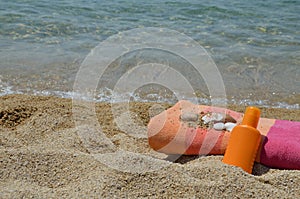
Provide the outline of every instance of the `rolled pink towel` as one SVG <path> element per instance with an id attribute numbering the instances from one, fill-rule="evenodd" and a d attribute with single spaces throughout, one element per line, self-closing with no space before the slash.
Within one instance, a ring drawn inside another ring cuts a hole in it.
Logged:
<path id="1" fill-rule="evenodd" d="M 187 101 L 178 101 L 174 106 L 154 117 L 150 121 L 148 125 L 148 137 L 149 145 L 155 150 L 168 154 L 202 155 L 215 154 L 224 154 L 230 135 L 230 125 L 239 124 L 244 114 L 227 109 L 209 106 L 197 105 Z M 256 161 L 273 168 L 290 169 L 300 169 L 300 122 L 280 120 L 264 118 L 261 117 L 257 128 L 260 132 L 262 136 L 262 140 L 260 146 L 257 156 Z"/>

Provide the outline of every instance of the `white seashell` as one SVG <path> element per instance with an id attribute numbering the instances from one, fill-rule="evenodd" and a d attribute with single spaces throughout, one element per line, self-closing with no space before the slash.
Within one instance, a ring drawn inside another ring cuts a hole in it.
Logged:
<path id="1" fill-rule="evenodd" d="M 183 121 L 197 121 L 198 119 L 198 115 L 193 113 L 183 113 L 182 115 L 181 113 L 180 119 Z"/>
<path id="2" fill-rule="evenodd" d="M 228 122 L 226 123 L 225 123 L 224 127 L 225 127 L 227 131 L 231 132 L 233 128 L 237 125 L 236 123 Z"/>
<path id="3" fill-rule="evenodd" d="M 213 121 L 222 121 L 224 118 L 222 114 L 218 113 L 210 113 L 212 114 L 207 114 L 202 117 L 202 119 L 205 125 L 206 124 L 207 124 Z"/>
<path id="4" fill-rule="evenodd" d="M 225 127 L 224 123 L 220 123 L 222 122 L 219 123 L 215 123 L 213 126 L 213 127 L 215 130 L 219 130 L 219 131 L 224 129 L 224 125 Z"/>
<path id="5" fill-rule="evenodd" d="M 202 120 L 204 124 L 208 124 L 211 120 L 211 119 L 208 115 L 204 115 L 202 118 Z"/>
<path id="6" fill-rule="evenodd" d="M 224 117 L 223 116 L 222 114 L 218 113 L 212 113 L 211 117 L 212 119 L 212 121 L 222 121 Z"/>

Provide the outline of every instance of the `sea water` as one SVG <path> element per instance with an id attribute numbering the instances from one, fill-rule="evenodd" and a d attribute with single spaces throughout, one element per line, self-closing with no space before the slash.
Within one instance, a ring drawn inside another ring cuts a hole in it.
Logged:
<path id="1" fill-rule="evenodd" d="M 74 82 L 83 61 L 92 49 L 111 37 L 125 31 L 129 31 L 138 28 L 152 27 L 173 30 L 192 38 L 208 52 L 216 64 L 222 76 L 226 92 L 226 98 L 227 102 L 238 104 L 291 108 L 298 109 L 300 100 L 300 1 L 285 0 L 247 1 L 238 0 L 228 1 L 199 1 L 195 0 L 183 1 L 175 0 L 171 1 L 155 0 L 150 1 L 124 0 L 109 1 L 91 0 L 39 0 L 12 0 L 8 1 L 0 0 L 0 95 L 16 93 L 23 93 L 41 95 L 54 95 L 64 97 L 73 97 L 78 95 L 73 88 Z M 107 70 L 107 74 L 101 77 L 95 95 L 91 100 L 106 101 L 121 101 L 129 95 L 133 100 L 146 101 L 158 101 L 173 102 L 178 100 L 178 94 L 162 85 L 152 85 L 141 82 L 141 86 L 133 92 L 119 93 L 114 90 L 114 85 L 110 82 L 116 82 L 136 64 L 146 59 L 150 62 L 161 57 L 168 57 L 167 61 L 170 67 L 177 66 L 184 77 L 194 83 L 194 93 L 189 94 L 182 91 L 181 98 L 192 99 L 195 94 L 199 103 L 210 104 L 210 94 L 204 81 L 181 60 L 154 50 L 150 52 L 146 50 L 140 49 L 146 56 L 135 56 L 133 52 L 128 56 L 122 57 L 127 61 L 117 62 Z"/>

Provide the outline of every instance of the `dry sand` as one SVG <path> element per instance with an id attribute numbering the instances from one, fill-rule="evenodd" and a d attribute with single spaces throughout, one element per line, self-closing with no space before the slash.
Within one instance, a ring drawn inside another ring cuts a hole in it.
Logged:
<path id="1" fill-rule="evenodd" d="M 100 103 L 96 104 L 97 119 L 101 125 L 102 131 L 91 121 L 83 117 L 75 119 L 82 122 L 74 123 L 71 100 L 52 97 L 41 97 L 21 95 L 0 96 L 0 198 L 9 198 L 106 198 L 206 198 L 300 198 L 300 171 L 272 169 L 259 164 L 255 164 L 253 175 L 248 174 L 238 168 L 222 164 L 222 156 L 207 156 L 199 157 L 189 156 L 175 157 L 176 163 L 168 161 L 174 157 L 158 153 L 150 149 L 147 142 L 145 126 L 149 120 L 149 113 L 152 115 L 171 105 L 163 104 L 153 106 L 153 103 L 129 103 L 130 110 L 134 112 L 133 119 L 138 127 L 126 124 L 126 114 L 119 118 L 113 117 L 111 105 L 106 103 Z M 294 120 L 300 121 L 300 110 L 272 109 L 261 108 L 264 117 Z M 243 111 L 245 107 L 239 106 L 230 106 L 237 111 Z M 115 110 L 122 110 L 121 104 L 114 105 Z M 126 132 L 119 130 L 126 128 Z"/>

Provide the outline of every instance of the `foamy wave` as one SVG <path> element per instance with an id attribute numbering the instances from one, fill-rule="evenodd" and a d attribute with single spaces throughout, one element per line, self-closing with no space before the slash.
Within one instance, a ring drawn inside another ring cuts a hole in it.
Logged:
<path id="1" fill-rule="evenodd" d="M 244 99 L 240 100 L 234 99 L 213 99 L 193 97 L 189 97 L 176 93 L 176 96 L 180 98 L 173 97 L 167 96 L 169 97 L 162 96 L 158 94 L 152 93 L 142 96 L 138 94 L 134 93 L 118 93 L 108 88 L 104 88 L 99 90 L 95 93 L 83 94 L 72 91 L 52 91 L 46 90 L 42 91 L 36 90 L 17 90 L 0 80 L 0 96 L 3 96 L 13 94 L 28 94 L 38 96 L 55 96 L 63 98 L 75 99 L 89 101 L 101 102 L 116 103 L 133 101 L 140 102 L 150 102 L 165 103 L 169 103 L 173 104 L 182 99 L 191 101 L 193 103 L 209 105 L 214 104 L 234 104 L 248 106 L 255 106 L 271 108 L 299 109 L 300 108 L 299 104 L 289 104 L 285 102 L 271 102 L 268 100 L 258 100 Z"/>

